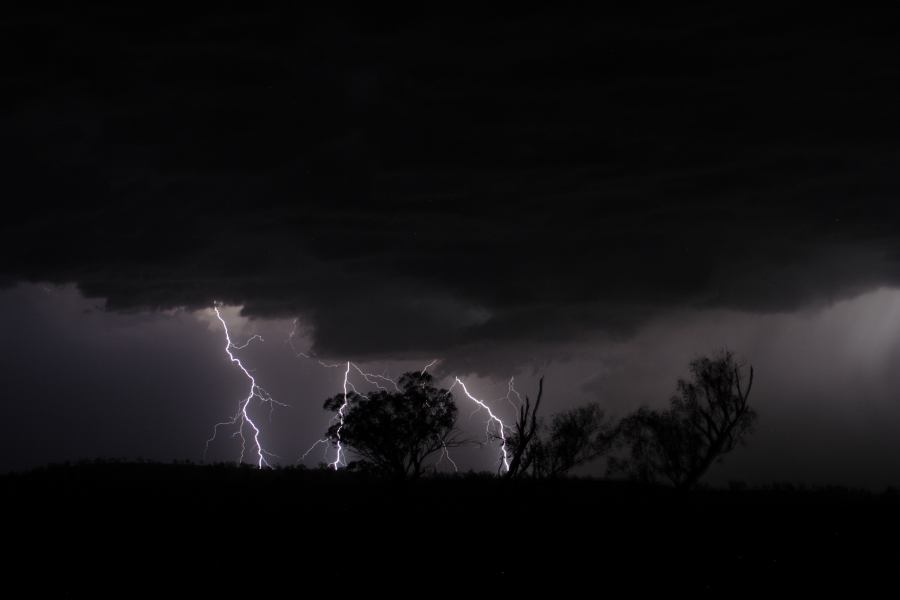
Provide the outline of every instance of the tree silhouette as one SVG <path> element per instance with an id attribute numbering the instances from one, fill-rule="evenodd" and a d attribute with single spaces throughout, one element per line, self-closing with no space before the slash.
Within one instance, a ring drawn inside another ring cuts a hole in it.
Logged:
<path id="1" fill-rule="evenodd" d="M 364 461 L 380 472 L 401 478 L 421 476 L 429 457 L 461 444 L 456 427 L 457 411 L 451 392 L 434 387 L 432 376 L 426 372 L 408 372 L 401 377 L 398 383 L 399 391 L 378 390 L 364 395 L 352 391 L 347 394 L 342 424 L 335 422 L 325 434 L 328 439 L 350 449 Z M 325 400 L 324 409 L 339 411 L 345 402 L 344 393 Z"/>
<path id="2" fill-rule="evenodd" d="M 539 391 L 535 402 L 532 406 L 530 398 L 526 395 L 524 403 L 520 406 L 514 432 L 507 441 L 507 445 L 511 450 L 512 458 L 509 462 L 509 468 L 505 474 L 506 478 L 515 478 L 528 471 L 534 456 L 531 450 L 537 440 L 536 436 L 538 425 L 537 413 L 542 399 L 543 391 L 543 376 L 539 382 Z"/>
<path id="3" fill-rule="evenodd" d="M 512 478 L 528 475 L 539 477 L 555 477 L 563 475 L 573 468 L 598 458 L 610 450 L 614 439 L 614 428 L 608 423 L 602 410 L 596 403 L 574 408 L 554 415 L 546 435 L 542 435 L 544 429 L 537 416 L 543 393 L 543 376 L 540 380 L 537 401 L 532 405 L 528 395 L 520 408 L 514 431 L 507 440 L 507 445 L 511 450 L 510 467 L 505 476 Z"/>
<path id="4" fill-rule="evenodd" d="M 606 418 L 604 412 L 597 403 L 589 403 L 554 415 L 552 419 L 546 436 L 539 437 L 529 450 L 529 461 L 533 476 L 552 478 L 562 476 L 574 468 L 597 459 L 611 450 L 615 437 L 615 428 Z"/>
<path id="5" fill-rule="evenodd" d="M 678 488 L 691 488 L 699 481 L 712 464 L 734 449 L 752 431 L 757 415 L 748 404 L 754 373 L 751 365 L 745 387 L 741 368 L 731 351 L 725 350 L 715 357 L 700 357 L 690 363 L 691 380 L 678 379 L 676 395 L 671 399 L 668 410 L 653 410 L 643 407 L 622 421 L 619 430 L 622 442 L 630 454 L 629 460 L 614 461 L 611 465 L 612 472 L 624 472 L 637 479 L 648 481 L 666 479 Z"/>

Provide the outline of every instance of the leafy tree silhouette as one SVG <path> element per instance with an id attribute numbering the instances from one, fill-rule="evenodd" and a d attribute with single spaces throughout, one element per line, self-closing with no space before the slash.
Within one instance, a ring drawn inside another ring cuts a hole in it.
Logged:
<path id="1" fill-rule="evenodd" d="M 407 372 L 398 381 L 399 392 L 380 390 L 363 395 L 353 392 L 347 393 L 348 408 L 344 408 L 343 424 L 335 423 L 327 430 L 326 437 L 333 442 L 349 448 L 372 468 L 382 473 L 399 478 L 417 478 L 424 472 L 429 457 L 464 443 L 456 427 L 457 409 L 451 391 L 433 386 L 433 377 L 426 372 Z M 345 398 L 343 393 L 326 400 L 323 408 L 337 412 L 344 403 Z"/>
<path id="2" fill-rule="evenodd" d="M 748 404 L 754 373 L 751 365 L 745 386 L 743 382 L 742 366 L 738 364 L 732 352 L 724 349 L 718 356 L 697 358 L 690 363 L 691 380 L 678 379 L 676 395 L 671 399 L 668 410 L 652 410 L 644 406 L 622 421 L 619 430 L 621 442 L 627 449 L 630 455 L 629 459 L 611 461 L 611 471 L 625 473 L 636 479 L 647 481 L 669 480 L 676 488 L 688 489 L 696 485 L 712 464 L 734 449 L 753 429 L 758 415 Z"/>

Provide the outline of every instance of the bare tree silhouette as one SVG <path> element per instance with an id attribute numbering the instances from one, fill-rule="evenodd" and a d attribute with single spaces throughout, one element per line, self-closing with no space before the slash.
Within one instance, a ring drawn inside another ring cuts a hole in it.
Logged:
<path id="1" fill-rule="evenodd" d="M 611 461 L 611 472 L 627 474 L 634 478 L 647 481 L 667 480 L 678 488 L 690 488 L 696 485 L 712 464 L 734 449 L 753 429 L 757 416 L 748 403 L 753 383 L 754 372 L 751 365 L 745 386 L 742 365 L 738 364 L 732 352 L 725 350 L 717 356 L 697 358 L 690 363 L 691 380 L 678 379 L 677 393 L 671 400 L 667 410 L 654 410 L 644 407 L 622 421 L 619 428 L 622 444 L 628 451 L 629 458 Z"/>
<path id="2" fill-rule="evenodd" d="M 507 441 L 508 447 L 512 449 L 512 459 L 509 463 L 509 468 L 505 476 L 509 478 L 515 478 L 527 472 L 535 455 L 530 451 L 535 440 L 538 426 L 537 412 L 542 401 L 544 376 L 539 379 L 539 389 L 536 401 L 532 406 L 529 396 L 526 395 L 524 403 L 520 406 L 514 432 Z"/>
<path id="3" fill-rule="evenodd" d="M 400 478 L 416 478 L 422 474 L 430 457 L 464 443 L 456 427 L 457 409 L 451 391 L 433 386 L 433 377 L 425 372 L 410 372 L 403 375 L 398 382 L 401 391 L 392 392 L 381 390 L 363 395 L 353 392 L 347 394 L 345 412 L 342 423 L 333 423 L 326 433 L 328 439 L 350 449 L 373 469 Z M 338 411 L 345 401 L 344 393 L 325 400 L 324 409 Z"/>
<path id="4" fill-rule="evenodd" d="M 528 475 L 536 477 L 558 477 L 581 465 L 596 459 L 610 450 L 614 439 L 615 429 L 608 423 L 600 406 L 594 403 L 574 408 L 554 415 L 545 435 L 541 435 L 544 429 L 537 415 L 543 393 L 543 376 L 539 383 L 539 390 L 536 402 L 532 405 L 528 395 L 520 408 L 514 431 L 507 440 L 507 445 L 512 451 L 512 458 L 506 476 L 512 478 Z"/>

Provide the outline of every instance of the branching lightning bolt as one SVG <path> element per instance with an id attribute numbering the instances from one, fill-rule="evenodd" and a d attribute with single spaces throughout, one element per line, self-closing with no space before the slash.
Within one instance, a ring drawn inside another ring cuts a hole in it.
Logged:
<path id="1" fill-rule="evenodd" d="M 249 381 L 250 385 L 247 396 L 239 402 L 238 410 L 231 419 L 215 424 L 212 435 L 207 441 L 204 453 L 204 459 L 208 452 L 210 443 L 216 439 L 219 428 L 227 426 L 236 426 L 238 430 L 232 435 L 241 439 L 241 451 L 238 463 L 242 463 L 246 454 L 247 438 L 244 433 L 246 428 L 250 428 L 258 468 L 270 466 L 267 457 L 278 457 L 263 448 L 260 441 L 260 429 L 254 421 L 248 411 L 251 401 L 255 398 L 274 409 L 274 405 L 287 406 L 275 400 L 265 389 L 258 385 L 253 375 L 234 354 L 233 350 L 242 350 L 255 340 L 264 341 L 260 335 L 254 335 L 242 345 L 238 345 L 233 342 L 226 322 L 220 313 L 218 304 L 213 307 L 217 318 L 222 325 L 225 333 L 226 344 L 224 349 L 230 361 L 238 367 Z"/>
<path id="2" fill-rule="evenodd" d="M 339 424 L 335 432 L 336 444 L 336 455 L 335 460 L 331 463 L 331 467 L 336 471 L 342 463 L 347 464 L 343 459 L 343 450 L 341 436 L 341 431 L 344 426 L 344 411 L 349 406 L 348 387 L 352 387 L 349 381 L 351 362 L 347 361 L 346 369 L 344 374 L 343 385 L 343 402 L 336 414 Z"/>
<path id="3" fill-rule="evenodd" d="M 514 384 L 514 377 L 511 377 L 508 382 L 508 389 L 507 393 L 505 397 L 507 402 L 512 406 L 514 410 L 518 412 L 519 409 L 522 402 L 522 398 L 519 392 L 515 389 Z M 512 398 L 514 395 L 516 399 L 514 402 Z"/>
<path id="4" fill-rule="evenodd" d="M 297 351 L 293 345 L 294 330 L 288 340 L 296 356 L 316 360 L 322 366 L 326 368 L 344 367 L 344 373 L 342 386 L 343 390 L 343 401 L 334 418 L 338 425 L 335 431 L 335 447 L 336 451 L 334 459 L 329 463 L 330 467 L 337 471 L 341 466 L 346 466 L 345 453 L 341 437 L 341 432 L 344 426 L 344 418 L 349 405 L 349 392 L 364 395 L 360 393 L 350 379 L 351 370 L 356 371 L 365 381 L 381 391 L 388 391 L 384 384 L 390 384 L 396 391 L 400 391 L 398 383 L 385 374 L 377 374 L 364 371 L 357 365 L 349 360 L 344 363 L 328 363 L 318 360 L 307 354 Z M 303 460 L 320 444 L 328 444 L 329 440 L 324 438 L 317 441 L 300 456 L 299 461 Z"/>
<path id="5" fill-rule="evenodd" d="M 434 465 L 435 471 L 437 468 L 445 458 L 449 461 L 453 468 L 454 472 L 458 473 L 459 471 L 457 464 L 452 458 L 447 447 L 445 443 L 442 442 L 442 451 L 441 455 L 439 459 Z"/>
<path id="6" fill-rule="evenodd" d="M 455 377 L 455 381 L 451 387 L 450 391 L 458 384 L 468 398 L 477 404 L 488 413 L 489 419 L 486 428 L 489 436 L 491 423 L 495 423 L 497 428 L 499 437 L 501 440 L 501 453 L 502 463 L 505 471 L 509 471 L 509 461 L 506 440 L 506 433 L 507 427 L 499 417 L 497 417 L 486 403 L 472 395 L 459 377 Z"/>

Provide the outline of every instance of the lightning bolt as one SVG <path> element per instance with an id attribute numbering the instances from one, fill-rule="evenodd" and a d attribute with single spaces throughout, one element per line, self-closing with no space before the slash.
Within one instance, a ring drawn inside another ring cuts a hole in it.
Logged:
<path id="1" fill-rule="evenodd" d="M 519 392 L 515 389 L 514 384 L 514 377 L 510 377 L 508 384 L 508 389 L 507 393 L 505 397 L 506 401 L 512 406 L 515 411 L 518 411 L 522 402 L 522 398 Z M 514 395 L 516 399 L 514 402 L 512 398 Z"/>
<path id="2" fill-rule="evenodd" d="M 455 377 L 455 381 L 449 390 L 450 391 L 458 384 L 462 389 L 465 395 L 488 413 L 489 419 L 486 425 L 486 431 L 489 436 L 491 435 L 490 428 L 491 424 L 495 423 L 501 443 L 501 459 L 505 471 L 509 471 L 509 461 L 506 437 L 506 431 L 507 427 L 500 418 L 495 415 L 486 403 L 472 395 L 459 377 Z"/>
<path id="3" fill-rule="evenodd" d="M 453 460 L 445 443 L 442 442 L 442 451 L 441 455 L 439 459 L 434 465 L 435 471 L 445 458 L 449 461 L 453 468 L 454 472 L 458 473 L 459 471 L 458 467 L 454 460 Z"/>
<path id="4" fill-rule="evenodd" d="M 344 373 L 342 386 L 343 392 L 343 402 L 336 413 L 334 419 L 338 424 L 335 434 L 336 438 L 335 445 L 336 453 L 333 461 L 329 462 L 330 467 L 337 471 L 341 466 L 346 466 L 345 453 L 341 438 L 341 432 L 344 426 L 344 418 L 349 407 L 349 391 L 362 396 L 350 379 L 351 370 L 356 372 L 369 384 L 382 391 L 389 391 L 385 384 L 391 385 L 395 391 L 400 391 L 398 383 L 385 374 L 379 374 L 367 372 L 351 361 L 343 363 L 327 363 L 302 352 L 298 352 L 293 346 L 292 340 L 294 333 L 293 330 L 290 339 L 296 356 L 313 360 L 317 360 L 318 364 L 326 368 L 344 367 Z M 319 439 L 297 459 L 302 462 L 318 445 L 328 443 L 328 439 Z"/>
<path id="5" fill-rule="evenodd" d="M 343 459 L 343 450 L 341 436 L 341 431 L 344 425 L 344 411 L 349 406 L 348 391 L 348 387 L 352 387 L 349 381 L 351 362 L 347 360 L 343 383 L 343 402 L 337 413 L 337 417 L 339 424 L 335 432 L 336 442 L 336 455 L 335 460 L 331 463 L 331 467 L 336 471 L 342 463 L 347 464 Z"/>
<path id="6" fill-rule="evenodd" d="M 240 401 L 237 412 L 228 420 L 215 424 L 212 435 L 207 441 L 203 456 L 204 460 L 209 449 L 209 445 L 216 439 L 219 429 L 228 426 L 236 426 L 238 430 L 232 435 L 241 439 L 241 452 L 238 460 L 238 464 L 242 463 L 247 450 L 247 437 L 244 429 L 249 429 L 256 457 L 257 468 L 270 467 L 267 457 L 278 457 L 263 448 L 260 441 L 260 429 L 254 421 L 248 411 L 251 402 L 255 398 L 268 405 L 272 411 L 275 405 L 288 406 L 277 401 L 264 389 L 258 385 L 255 378 L 243 364 L 239 358 L 234 355 L 233 351 L 244 349 L 255 340 L 264 341 L 260 335 L 254 335 L 243 344 L 238 345 L 233 342 L 226 322 L 219 311 L 219 304 L 214 304 L 213 309 L 217 318 L 224 328 L 226 344 L 224 350 L 230 361 L 237 366 L 248 380 L 250 385 L 247 396 Z"/>
<path id="7" fill-rule="evenodd" d="M 382 391 L 389 391 L 386 384 L 391 386 L 395 391 L 400 391 L 398 384 L 386 374 L 371 373 L 364 370 L 355 363 L 348 361 L 344 363 L 328 363 L 309 354 L 298 350 L 293 342 L 297 332 L 298 320 L 294 318 L 287 342 L 296 357 L 315 361 L 324 368 L 344 368 L 343 385 L 343 402 L 333 419 L 338 423 L 335 446 L 336 450 L 334 459 L 328 465 L 335 470 L 346 465 L 345 454 L 341 438 L 341 431 L 344 425 L 344 417 L 349 406 L 348 392 L 360 393 L 350 379 L 351 369 L 355 371 L 369 384 Z M 328 445 L 329 440 L 325 438 L 317 441 L 299 457 L 298 461 L 302 461 L 320 444 Z"/>
<path id="8" fill-rule="evenodd" d="M 308 449 L 299 457 L 298 462 L 304 461 L 309 454 L 319 445 L 325 445 L 325 452 L 323 457 L 327 460 L 327 450 L 329 442 L 329 438 L 323 438 L 318 440 Z"/>

